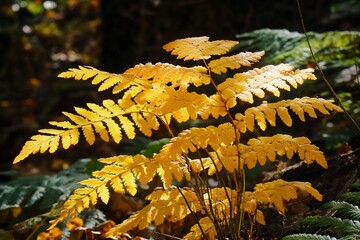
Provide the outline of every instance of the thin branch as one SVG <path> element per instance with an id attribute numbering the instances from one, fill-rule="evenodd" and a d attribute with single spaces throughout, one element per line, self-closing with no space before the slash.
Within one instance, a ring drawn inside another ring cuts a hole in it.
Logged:
<path id="1" fill-rule="evenodd" d="M 182 196 L 187 206 L 194 218 L 197 224 L 205 239 L 209 239 L 208 238 L 205 233 L 194 211 L 192 210 L 190 205 L 189 204 L 189 203 L 179 187 L 177 186 L 176 186 L 179 192 Z"/>
<path id="2" fill-rule="evenodd" d="M 299 0 L 295 0 L 297 1 L 297 5 L 300 17 L 301 23 L 304 33 L 310 52 L 313 59 L 316 67 L 319 71 L 319 72 L 325 83 L 328 88 L 340 106 L 344 111 L 348 117 L 360 133 L 360 127 L 352 117 L 348 111 L 346 110 L 341 101 L 332 87 L 330 83 L 327 79 L 321 68 L 318 63 L 315 56 L 311 46 L 307 32 L 305 25 Z"/>

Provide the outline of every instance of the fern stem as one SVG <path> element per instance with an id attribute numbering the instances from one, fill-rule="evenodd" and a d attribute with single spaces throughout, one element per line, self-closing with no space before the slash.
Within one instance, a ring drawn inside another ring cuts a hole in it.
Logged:
<path id="1" fill-rule="evenodd" d="M 309 39 L 305 25 L 299 0 L 296 0 L 302 27 L 304 32 L 305 37 L 310 51 L 312 57 L 314 61 L 315 65 L 324 81 L 327 87 L 331 93 L 345 113 L 350 120 L 360 133 L 360 127 L 356 122 L 354 119 L 347 110 L 346 110 L 341 101 L 332 87 L 330 83 L 327 79 L 321 68 L 318 63 L 318 61 L 317 61 L 311 45 Z"/>
<path id="2" fill-rule="evenodd" d="M 236 203 L 237 209 L 236 213 L 235 223 L 237 227 L 236 234 L 236 239 L 241 237 L 241 229 L 243 222 L 245 212 L 244 211 L 243 207 L 245 188 L 246 183 L 245 174 L 244 168 L 240 158 L 240 152 L 238 147 L 240 143 L 239 141 L 240 137 L 233 118 L 229 111 L 225 103 L 225 101 L 221 94 L 219 94 L 221 100 L 225 105 L 226 106 L 224 106 L 230 121 L 234 129 L 235 137 L 235 145 L 237 146 L 238 156 L 238 171 L 240 172 L 234 171 L 234 179 L 236 191 L 237 193 L 241 193 L 241 198 L 237 197 L 237 205 Z M 204 62 L 206 68 L 207 68 L 211 83 L 214 87 L 217 92 L 221 93 L 216 84 L 211 76 L 211 71 L 205 60 L 202 61 Z M 241 181 L 241 187 L 237 184 Z M 240 173 L 239 175 L 236 173 Z"/>
<path id="3" fill-rule="evenodd" d="M 228 193 L 226 187 L 226 185 L 224 179 L 220 176 L 219 172 L 220 172 L 215 163 L 215 161 L 211 156 L 211 155 L 206 148 L 205 151 L 210 158 L 213 164 L 216 171 L 216 175 L 217 177 L 221 183 L 222 187 L 224 190 L 226 197 L 229 202 L 229 207 L 230 217 L 229 221 L 227 221 L 226 216 L 226 214 L 222 215 L 226 218 L 224 220 L 227 226 L 229 226 L 230 229 L 233 230 L 233 226 L 231 222 L 233 213 L 233 210 L 231 198 Z M 214 153 L 216 153 L 219 160 L 222 165 L 224 166 L 224 165 L 221 161 L 221 160 L 217 152 Z M 201 164 L 203 165 L 202 162 Z"/>
<path id="4" fill-rule="evenodd" d="M 193 216 L 197 224 L 205 239 L 208 239 L 195 213 L 191 208 L 191 207 L 189 204 L 189 203 L 179 187 L 177 186 L 176 186 L 179 192 L 182 196 L 189 210 Z M 164 119 L 156 115 L 160 120 L 166 128 L 169 134 L 173 139 L 175 136 L 171 128 L 170 129 L 170 124 Z M 189 169 L 190 167 L 191 168 L 189 159 L 187 155 L 185 154 L 183 154 L 187 162 Z M 194 176 L 192 173 L 193 173 L 190 168 L 189 170 L 189 172 Z M 199 201 L 200 201 L 201 197 L 200 199 L 198 195 Z M 194 178 L 198 180 L 195 176 Z M 197 190 L 196 192 L 198 192 Z"/>
<path id="5" fill-rule="evenodd" d="M 26 240 L 30 240 L 35 233 L 37 232 L 40 227 L 44 225 L 45 221 L 49 218 L 48 217 L 44 217 L 42 220 L 37 226 L 26 239 Z"/>
<path id="6" fill-rule="evenodd" d="M 177 185 L 176 188 L 177 188 L 179 192 L 182 196 L 188 208 L 193 216 L 199 227 L 199 228 L 203 235 L 205 239 L 209 239 L 208 238 L 205 233 L 202 227 L 201 226 L 201 225 L 198 218 L 197 217 L 194 211 L 192 211 L 191 206 L 190 207 L 189 203 L 179 187 Z"/>

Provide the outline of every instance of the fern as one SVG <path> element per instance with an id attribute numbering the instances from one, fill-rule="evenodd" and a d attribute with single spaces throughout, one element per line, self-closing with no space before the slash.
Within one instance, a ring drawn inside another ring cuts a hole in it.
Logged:
<path id="1" fill-rule="evenodd" d="M 357 200 L 356 205 L 346 202 L 348 196 L 352 196 L 348 199 L 354 200 L 353 195 L 359 193 L 358 191 L 356 192 L 349 192 L 342 195 L 340 199 L 345 200 L 341 202 L 337 201 L 333 201 L 323 204 L 324 208 L 331 210 L 331 216 L 311 216 L 307 217 L 300 222 L 302 223 L 300 224 L 322 229 L 327 231 L 326 232 L 336 236 L 340 237 L 340 239 L 358 239 L 360 235 L 360 223 L 359 219 L 360 215 L 359 207 L 357 206 L 359 203 L 358 199 L 354 198 Z M 329 237 L 316 234 L 293 234 L 283 238 L 284 240 L 295 239 L 305 239 L 313 237 Z"/>
<path id="2" fill-rule="evenodd" d="M 268 160 L 272 162 L 276 161 L 276 156 L 285 156 L 289 159 L 293 159 L 294 153 L 298 153 L 300 160 L 304 160 L 308 165 L 315 161 L 324 168 L 327 168 L 327 163 L 323 154 L 318 147 L 314 146 L 308 138 L 304 137 L 292 138 L 290 135 L 279 134 L 269 137 L 260 137 L 249 140 L 247 144 L 240 144 L 237 146 L 230 146 L 232 147 L 215 145 L 218 148 L 213 148 L 217 152 L 210 152 L 210 156 L 213 161 L 204 161 L 202 166 L 198 165 L 194 162 L 194 167 L 198 167 L 192 170 L 197 172 L 208 168 L 208 174 L 213 175 L 224 167 L 229 172 L 233 172 L 238 169 L 238 166 L 246 165 L 248 169 L 254 168 L 257 164 L 264 165 Z M 227 135 L 225 131 L 223 136 L 227 136 L 231 140 L 231 135 Z M 240 158 L 237 156 L 240 152 Z M 200 136 L 197 132 L 196 136 Z M 190 147 L 193 147 L 190 142 Z"/>
<path id="3" fill-rule="evenodd" d="M 223 55 L 231 50 L 238 42 L 234 41 L 224 40 L 213 41 L 209 41 L 209 37 L 197 37 L 193 38 L 188 38 L 176 40 L 163 46 L 164 49 L 174 55 L 177 55 L 177 58 L 180 59 L 184 58 L 184 60 L 203 60 L 211 58 L 212 55 Z"/>
<path id="4" fill-rule="evenodd" d="M 350 234 L 359 233 L 360 229 L 360 222 L 355 220 L 336 218 L 337 217 L 319 216 L 311 216 L 306 218 L 301 222 L 304 224 L 309 224 L 315 227 L 323 228 L 326 229 L 330 228 L 333 231 L 338 232 L 349 235 Z"/>
<path id="5" fill-rule="evenodd" d="M 343 218 L 347 219 L 351 219 L 360 221 L 360 211 L 359 207 L 346 202 L 342 202 L 332 201 L 323 205 L 325 208 L 329 208 L 334 211 L 336 211 L 336 215 Z"/>
<path id="6" fill-rule="evenodd" d="M 339 198 L 342 200 L 353 204 L 359 207 L 360 205 L 360 191 L 356 191 L 358 192 L 349 192 L 344 194 Z"/>
<path id="7" fill-rule="evenodd" d="M 9 182 L 0 184 L 0 210 L 3 210 L 16 207 L 27 208 L 34 208 L 35 205 L 41 211 L 48 211 L 52 206 L 54 204 L 61 200 L 65 200 L 78 186 L 77 182 L 89 177 L 85 172 L 86 165 L 89 164 L 89 160 L 84 159 L 72 165 L 72 167 L 50 176 L 25 176 Z"/>
<path id="8" fill-rule="evenodd" d="M 239 102 L 255 103 L 254 98 L 262 99 L 269 93 L 280 98 L 280 91 L 290 91 L 302 84 L 306 80 L 316 80 L 311 69 L 299 70 L 287 64 L 271 65 L 239 72 L 217 84 L 212 77 L 244 66 L 249 67 L 260 60 L 265 52 L 248 52 L 231 55 L 231 50 L 238 42 L 225 40 L 209 41 L 208 37 L 177 39 L 163 47 L 179 59 L 201 61 L 201 65 L 190 67 L 176 66 L 168 63 L 140 64 L 120 74 L 107 73 L 91 67 L 72 68 L 58 76 L 80 80 L 91 80 L 92 84 L 99 86 L 99 92 L 110 88 L 116 100 L 105 99 L 102 104 L 88 103 L 86 107 L 75 107 L 75 113 L 63 112 L 68 120 L 50 123 L 54 128 L 42 129 L 26 143 L 14 162 L 20 162 L 32 154 L 57 151 L 61 147 L 65 149 L 78 144 L 82 136 L 92 146 L 98 137 L 107 142 L 111 140 L 119 144 L 124 138 L 133 139 L 140 134 L 150 136 L 163 125 L 171 139 L 155 154 L 122 155 L 98 159 L 104 165 L 101 169 L 92 173 L 92 177 L 79 182 L 81 186 L 68 197 L 57 219 L 51 221 L 51 229 L 68 217 L 72 218 L 101 201 L 108 205 L 111 190 L 119 194 L 137 195 L 138 183 L 148 184 L 157 176 L 164 190 L 156 190 L 146 197 L 149 204 L 123 222 L 114 226 L 105 237 L 115 237 L 136 228 L 143 229 L 151 224 L 160 225 L 166 221 L 177 222 L 190 215 L 195 216 L 197 224 L 191 228 L 185 239 L 202 239 L 204 234 L 210 239 L 223 238 L 239 239 L 244 235 L 245 217 L 251 230 L 247 233 L 251 239 L 255 223 L 265 224 L 265 217 L 260 208 L 273 207 L 281 214 L 285 214 L 287 204 L 296 199 L 310 196 L 321 201 L 322 195 L 308 183 L 278 180 L 256 185 L 253 191 L 245 191 L 245 167 L 252 169 L 258 164 L 263 166 L 267 161 L 274 162 L 279 157 L 286 156 L 289 160 L 296 154 L 308 164 L 315 162 L 326 169 L 327 165 L 324 155 L 308 138 L 279 134 L 272 136 L 252 138 L 245 145 L 242 135 L 248 131 L 265 130 L 268 126 L 275 127 L 278 119 L 290 127 L 292 123 L 291 110 L 301 121 L 305 121 L 305 115 L 316 119 L 318 113 L 328 115 L 330 110 L 343 111 L 329 100 L 307 97 L 268 102 L 248 108 L 242 113 L 236 107 Z M 219 119 L 222 123 L 217 126 L 194 127 L 175 132 L 172 125 L 193 120 L 204 119 Z M 207 181 L 208 175 L 215 175 L 219 183 L 219 187 L 210 187 Z M 197 87 L 207 84 L 215 90 L 210 94 L 203 93 Z M 172 187 L 172 183 L 185 180 L 192 188 Z"/>
<path id="9" fill-rule="evenodd" d="M 332 237 L 325 235 L 309 234 L 292 234 L 294 235 L 287 236 L 281 239 L 284 240 L 337 240 L 337 238 Z"/>
<path id="10" fill-rule="evenodd" d="M 262 52 L 258 52 L 254 53 L 250 52 L 239 53 L 239 54 L 227 57 L 222 57 L 219 59 L 214 60 L 210 61 L 208 65 L 210 69 L 212 72 L 217 74 L 226 73 L 228 68 L 233 69 L 231 70 L 238 69 L 242 66 L 248 66 L 248 68 L 252 64 L 259 61 L 262 56 L 264 55 L 264 51 L 260 51 Z"/>
<path id="11" fill-rule="evenodd" d="M 239 46 L 242 48 L 250 50 L 259 49 L 265 50 L 267 54 L 264 59 L 264 63 L 275 63 L 286 62 L 296 66 L 306 65 L 308 62 L 312 62 L 312 58 L 308 49 L 307 42 L 305 36 L 301 33 L 284 30 L 261 29 L 248 33 L 246 33 L 236 36 L 241 40 Z M 324 69 L 332 69 L 348 67 L 354 65 L 354 58 L 359 56 L 360 52 L 358 46 L 360 42 L 360 32 L 342 31 L 330 31 L 332 32 L 319 33 L 309 32 L 308 36 L 318 61 L 325 63 L 322 67 Z"/>
<path id="12" fill-rule="evenodd" d="M 310 79 L 314 80 L 315 76 L 311 73 L 310 69 L 293 71 L 293 66 L 286 64 L 281 64 L 276 66 L 271 65 L 263 67 L 260 69 L 256 68 L 243 73 L 237 73 L 231 78 L 226 79 L 223 83 L 219 84 L 218 88 L 223 94 L 224 100 L 232 104 L 227 104 L 230 108 L 235 106 L 233 99 L 237 98 L 245 102 L 253 103 L 253 95 L 263 99 L 265 95 L 263 89 L 272 93 L 274 96 L 279 97 L 280 93 L 279 89 L 290 91 L 290 86 L 296 88 L 298 84 L 302 84 L 304 79 Z"/>

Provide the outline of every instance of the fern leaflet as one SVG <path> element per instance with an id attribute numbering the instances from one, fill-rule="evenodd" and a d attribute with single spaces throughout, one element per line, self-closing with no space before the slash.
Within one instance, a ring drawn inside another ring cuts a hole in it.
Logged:
<path id="1" fill-rule="evenodd" d="M 298 84 L 302 84 L 305 79 L 315 80 L 316 78 L 312 73 L 313 69 L 296 70 L 294 71 L 292 66 L 287 64 L 281 64 L 274 66 L 270 65 L 263 67 L 260 69 L 256 68 L 243 73 L 237 73 L 231 78 L 226 79 L 224 82 L 218 85 L 219 90 L 228 107 L 231 108 L 235 106 L 235 98 L 245 102 L 254 103 L 253 96 L 254 95 L 260 98 L 264 98 L 265 94 L 264 90 L 271 92 L 274 96 L 279 97 L 280 95 L 279 89 L 290 91 L 290 86 L 296 89 Z"/>
<path id="2" fill-rule="evenodd" d="M 200 224 L 202 229 L 206 235 L 209 239 L 215 239 L 217 234 L 216 231 L 215 227 L 212 221 L 209 217 L 204 217 L 199 220 L 199 224 Z M 184 239 L 195 240 L 200 240 L 204 238 L 203 234 L 198 225 L 195 225 L 191 227 L 190 232 L 184 236 Z"/>
<path id="3" fill-rule="evenodd" d="M 292 235 L 286 236 L 281 239 L 284 240 L 337 240 L 337 238 L 331 237 L 327 235 L 308 234 L 294 234 Z"/>
<path id="4" fill-rule="evenodd" d="M 331 101 L 319 98 L 302 97 L 288 100 L 282 100 L 275 103 L 270 103 L 264 102 L 260 105 L 256 107 L 251 107 L 246 110 L 244 114 L 238 113 L 235 116 L 237 128 L 242 132 L 246 132 L 248 130 L 253 131 L 255 126 L 255 122 L 259 126 L 261 130 L 265 130 L 267 127 L 267 122 L 272 126 L 276 126 L 276 115 L 278 115 L 283 122 L 288 126 L 292 126 L 292 119 L 289 113 L 288 108 L 292 111 L 298 116 L 301 121 L 305 121 L 305 113 L 307 113 L 309 117 L 317 118 L 315 110 L 319 111 L 323 114 L 327 115 L 330 113 L 326 110 L 334 110 L 340 112 L 344 111 L 342 109 L 331 102 Z"/>
<path id="5" fill-rule="evenodd" d="M 353 204 L 354 205 L 358 206 L 359 208 L 360 206 L 360 191 L 356 191 L 358 192 L 350 192 L 343 194 L 340 198 L 341 200 L 346 201 Z"/>
<path id="6" fill-rule="evenodd" d="M 177 58 L 180 59 L 184 58 L 184 60 L 203 60 L 211 58 L 212 55 L 222 55 L 230 51 L 231 48 L 235 46 L 238 42 L 237 41 L 221 40 L 213 41 L 209 41 L 209 37 L 194 37 L 192 38 L 178 39 L 163 46 L 164 49 L 169 52 L 173 55 L 177 55 Z"/>
<path id="7" fill-rule="evenodd" d="M 212 72 L 217 74 L 226 73 L 228 68 L 232 69 L 232 70 L 240 68 L 242 66 L 251 66 L 252 63 L 255 63 L 259 61 L 264 54 L 266 52 L 262 51 L 260 52 L 254 52 L 256 53 L 248 52 L 243 52 L 236 55 L 226 57 L 222 57 L 219 59 L 214 60 L 210 61 L 208 65 L 210 69 Z"/>
<path id="8" fill-rule="evenodd" d="M 58 75 L 58 77 L 65 78 L 73 78 L 76 80 L 86 80 L 93 79 L 92 82 L 93 85 L 101 84 L 98 89 L 99 91 L 103 91 L 111 87 L 115 86 L 113 92 L 118 94 L 119 90 L 125 89 L 139 82 L 142 83 L 135 75 L 127 74 L 114 74 L 102 71 L 92 67 L 87 67 L 79 66 L 79 69 L 74 68 L 70 68 L 69 70 Z M 122 86 L 121 88 L 118 86 Z"/>
<path id="9" fill-rule="evenodd" d="M 309 224 L 315 227 L 317 227 L 327 229 L 331 229 L 332 231 L 336 231 L 347 235 L 354 234 L 358 234 L 360 231 L 360 221 L 347 219 L 343 219 L 334 217 L 322 216 L 309 216 L 304 219 L 301 223 L 304 224 Z"/>
<path id="10" fill-rule="evenodd" d="M 270 182 L 257 184 L 254 189 L 255 191 L 247 194 L 249 194 L 248 198 L 253 198 L 258 202 L 264 204 L 272 204 L 275 208 L 280 214 L 284 215 L 285 211 L 284 201 L 288 201 L 299 198 L 298 191 L 305 193 L 310 195 L 316 199 L 320 201 L 322 200 L 322 196 L 317 190 L 312 187 L 310 183 L 306 182 L 288 182 L 280 179 Z"/>
<path id="11" fill-rule="evenodd" d="M 335 211 L 335 215 L 342 218 L 351 219 L 360 221 L 360 211 L 359 207 L 346 202 L 342 202 L 333 201 L 326 203 L 323 205 L 324 207 L 332 210 Z"/>
<path id="12" fill-rule="evenodd" d="M 210 83 L 210 78 L 205 67 L 200 66 L 190 67 L 190 68 L 178 66 L 166 63 L 157 63 L 155 64 L 149 63 L 145 64 L 140 64 L 136 66 L 125 71 L 125 73 L 136 76 L 144 80 L 149 81 L 159 87 L 164 87 L 168 84 L 170 84 L 174 87 L 179 87 L 182 89 L 187 89 L 190 84 L 192 84 L 197 87 L 202 85 L 206 85 Z"/>

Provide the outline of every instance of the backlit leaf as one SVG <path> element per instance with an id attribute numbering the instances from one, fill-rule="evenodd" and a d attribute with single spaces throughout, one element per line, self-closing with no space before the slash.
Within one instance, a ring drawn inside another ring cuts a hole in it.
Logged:
<path id="1" fill-rule="evenodd" d="M 184 58 L 184 60 L 194 60 L 209 59 L 213 55 L 222 55 L 228 52 L 231 48 L 235 46 L 238 42 L 225 40 L 209 41 L 209 37 L 197 37 L 181 39 L 176 40 L 165 45 L 163 47 L 166 51 L 171 52 L 172 55 L 177 55 L 177 58 L 180 59 Z"/>

